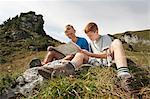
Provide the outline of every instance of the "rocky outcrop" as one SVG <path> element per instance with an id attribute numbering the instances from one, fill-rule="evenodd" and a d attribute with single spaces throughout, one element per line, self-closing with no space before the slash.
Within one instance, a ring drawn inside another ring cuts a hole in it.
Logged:
<path id="1" fill-rule="evenodd" d="M 4 35 L 4 37 L 9 39 L 17 41 L 15 40 L 18 40 L 28 38 L 29 36 L 33 36 L 37 35 L 46 36 L 46 34 L 43 28 L 44 23 L 43 16 L 41 15 L 36 15 L 35 12 L 29 11 L 31 12 L 25 13 L 21 13 L 19 17 L 17 14 L 17 16 L 11 19 L 10 18 L 1 25 L 0 30 L 0 34 Z"/>
<path id="2" fill-rule="evenodd" d="M 113 38 L 117 38 L 121 40 L 125 49 L 127 50 L 134 51 L 146 51 L 150 52 L 150 30 L 144 30 L 142 31 L 128 31 L 124 33 L 112 35 Z"/>
<path id="3" fill-rule="evenodd" d="M 43 26 L 44 22 L 43 17 L 42 15 L 36 15 L 35 12 L 29 11 L 31 12 L 25 13 L 21 13 L 20 18 L 20 23 L 19 28 L 22 29 L 31 30 L 29 31 L 35 32 L 41 35 L 46 35 L 45 30 L 44 32 Z"/>
<path id="4" fill-rule="evenodd" d="M 138 39 L 137 35 L 133 35 L 127 32 L 125 32 L 124 35 L 124 41 L 128 43 L 128 44 L 137 43 L 139 42 L 139 37 Z"/>
<path id="5" fill-rule="evenodd" d="M 31 11 L 26 13 L 21 13 L 21 14 L 16 16 L 12 18 L 7 19 L 4 23 L 0 25 L 0 57 L 3 59 L 0 59 L 1 60 L 5 59 L 4 55 L 5 56 L 12 55 L 13 53 L 24 50 L 30 50 L 35 51 L 46 50 L 48 46 L 55 46 L 61 44 L 59 41 L 54 39 L 48 35 L 47 36 L 43 28 L 44 24 L 43 16 L 40 14 L 37 15 L 35 12 Z"/>
<path id="6" fill-rule="evenodd" d="M 150 39 L 148 40 L 143 39 L 145 38 L 138 37 L 138 35 L 137 34 L 133 34 L 129 32 L 125 32 L 123 36 L 125 42 L 132 45 L 140 42 L 143 44 L 150 45 Z M 149 34 L 146 35 L 149 36 L 150 36 L 150 32 Z"/>

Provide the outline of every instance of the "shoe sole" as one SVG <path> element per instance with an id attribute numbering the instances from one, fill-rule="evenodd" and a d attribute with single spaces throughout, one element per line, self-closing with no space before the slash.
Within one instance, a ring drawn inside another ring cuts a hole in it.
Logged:
<path id="1" fill-rule="evenodd" d="M 53 68 L 45 69 L 46 68 L 41 68 L 39 69 L 38 70 L 39 74 L 43 77 L 47 79 L 51 78 L 51 75 L 54 70 Z"/>
<path id="2" fill-rule="evenodd" d="M 32 59 L 30 63 L 29 62 L 29 67 L 32 68 L 33 67 L 37 67 L 42 66 L 41 60 L 36 58 L 37 59 Z"/>

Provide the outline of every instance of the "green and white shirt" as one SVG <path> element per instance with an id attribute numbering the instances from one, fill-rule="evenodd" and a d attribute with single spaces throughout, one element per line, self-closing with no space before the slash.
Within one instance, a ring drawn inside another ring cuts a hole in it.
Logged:
<path id="1" fill-rule="evenodd" d="M 94 41 L 91 41 L 90 44 L 90 48 L 92 49 L 90 49 L 93 53 L 97 54 L 102 53 L 106 50 L 105 49 L 109 48 L 112 42 L 112 40 L 109 35 L 102 35 L 104 36 L 100 36 L 98 40 Z M 106 65 L 107 63 L 107 59 L 104 59 L 96 58 L 100 63 Z"/>

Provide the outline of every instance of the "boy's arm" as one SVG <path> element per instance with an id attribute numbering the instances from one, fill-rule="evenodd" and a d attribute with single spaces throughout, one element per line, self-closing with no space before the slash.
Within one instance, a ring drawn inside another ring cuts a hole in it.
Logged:
<path id="1" fill-rule="evenodd" d="M 79 48 L 81 47 L 76 44 L 77 43 L 72 42 L 71 43 L 77 51 L 81 51 L 83 49 Z"/>
<path id="2" fill-rule="evenodd" d="M 106 53 L 102 53 L 96 54 L 89 52 L 86 50 L 82 50 L 79 52 L 81 52 L 87 55 L 88 56 L 98 58 L 106 58 L 107 56 L 107 54 Z"/>

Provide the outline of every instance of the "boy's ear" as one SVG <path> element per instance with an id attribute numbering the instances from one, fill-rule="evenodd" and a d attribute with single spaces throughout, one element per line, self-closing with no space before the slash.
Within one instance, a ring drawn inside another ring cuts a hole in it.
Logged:
<path id="1" fill-rule="evenodd" d="M 97 30 L 93 33 L 98 33 L 98 30 Z"/>

